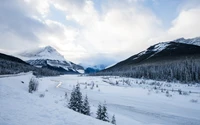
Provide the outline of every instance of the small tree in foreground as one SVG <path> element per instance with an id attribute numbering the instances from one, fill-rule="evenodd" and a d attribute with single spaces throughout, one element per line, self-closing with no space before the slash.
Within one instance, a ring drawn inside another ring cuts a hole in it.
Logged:
<path id="1" fill-rule="evenodd" d="M 83 106 L 82 113 L 86 115 L 90 115 L 90 107 L 87 95 L 86 96 L 83 102 L 83 105 L 82 108 Z"/>
<path id="2" fill-rule="evenodd" d="M 69 108 L 75 111 L 82 113 L 82 107 L 83 109 L 82 102 L 83 104 L 82 97 L 82 93 L 80 91 L 80 86 L 78 83 L 75 88 L 72 90 L 70 100 L 68 106 Z"/>
<path id="3" fill-rule="evenodd" d="M 111 123 L 115 125 L 116 125 L 116 121 L 115 116 L 114 114 L 112 117 Z"/>
<path id="4" fill-rule="evenodd" d="M 97 117 L 96 118 L 100 120 L 109 122 L 109 120 L 107 110 L 106 104 L 105 103 L 102 107 L 101 104 L 99 104 L 97 112 Z"/>
<path id="5" fill-rule="evenodd" d="M 29 93 L 33 93 L 32 92 L 37 90 L 38 88 L 39 83 L 36 78 L 33 77 L 33 79 L 32 77 L 29 83 Z"/>
<path id="6" fill-rule="evenodd" d="M 102 112 L 102 108 L 101 104 L 98 105 L 97 114 L 96 112 L 97 116 L 96 118 L 100 120 L 102 120 L 102 115 L 101 117 Z"/>
<path id="7" fill-rule="evenodd" d="M 102 107 L 102 113 L 101 117 L 102 115 L 102 120 L 105 121 L 109 122 L 109 120 L 107 110 L 106 104 L 105 103 Z"/>

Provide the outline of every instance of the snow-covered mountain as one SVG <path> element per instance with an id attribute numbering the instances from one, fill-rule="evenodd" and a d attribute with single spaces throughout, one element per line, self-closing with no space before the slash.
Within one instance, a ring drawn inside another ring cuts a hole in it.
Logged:
<path id="1" fill-rule="evenodd" d="M 59 52 L 58 54 L 57 50 L 50 46 L 45 46 L 47 47 L 36 49 L 37 50 L 26 51 L 22 53 L 18 54 L 25 60 L 31 60 L 44 59 L 55 60 L 66 61 L 64 57 L 65 56 L 62 56 Z"/>
<path id="2" fill-rule="evenodd" d="M 60 54 L 57 50 L 50 46 L 46 46 L 48 47 L 40 48 L 35 50 L 29 51 L 24 52 L 19 54 L 20 58 L 21 58 L 30 64 L 33 65 L 37 67 L 45 67 L 54 70 L 56 70 L 63 73 L 84 73 L 84 69 L 83 67 L 65 59 L 63 55 Z"/>
<path id="3" fill-rule="evenodd" d="M 0 53 L 0 75 L 7 74 L 15 74 L 25 72 L 31 72 L 29 71 L 33 72 L 34 75 L 39 76 L 55 76 L 63 74 L 64 73 L 62 73 L 52 70 L 45 68 L 39 68 L 35 67 L 20 59 L 11 55 L 7 55 L 2 53 Z"/>
<path id="4" fill-rule="evenodd" d="M 171 41 L 166 42 L 162 42 L 151 46 L 145 50 L 139 53 L 132 56 L 125 60 L 118 63 L 117 64 L 107 68 L 107 69 L 111 69 L 117 67 L 123 67 L 137 65 L 146 64 L 150 63 L 163 62 L 177 60 L 182 59 L 187 57 L 190 58 L 195 56 L 200 55 L 200 37 L 195 37 L 197 38 L 187 39 L 182 38 Z"/>
<path id="5" fill-rule="evenodd" d="M 173 41 L 175 42 L 187 44 L 197 45 L 200 46 L 200 37 L 197 37 L 195 38 L 188 39 L 180 38 Z"/>
<path id="6" fill-rule="evenodd" d="M 82 65 L 85 69 L 85 73 L 94 73 L 105 69 L 107 66 L 103 64 L 95 65 L 93 66 L 85 64 L 79 64 Z"/>

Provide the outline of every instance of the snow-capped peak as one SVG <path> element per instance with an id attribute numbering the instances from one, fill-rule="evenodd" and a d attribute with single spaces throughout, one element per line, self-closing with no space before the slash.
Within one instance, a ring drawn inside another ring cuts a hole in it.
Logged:
<path id="1" fill-rule="evenodd" d="M 54 48 L 50 46 L 46 46 L 45 48 L 44 46 L 44 50 L 49 52 L 50 53 L 55 52 L 57 50 L 55 49 Z"/>
<path id="2" fill-rule="evenodd" d="M 65 56 L 62 56 L 59 52 L 58 54 L 57 50 L 50 46 L 48 46 L 34 50 L 26 52 L 21 53 L 20 55 L 20 57 L 21 55 L 24 60 L 28 60 L 43 59 L 58 60 L 62 61 L 66 61 L 64 57 Z"/>
<path id="3" fill-rule="evenodd" d="M 188 44 L 196 45 L 200 46 L 200 37 L 196 37 L 196 38 L 187 39 L 181 38 L 175 40 L 174 42 Z"/>

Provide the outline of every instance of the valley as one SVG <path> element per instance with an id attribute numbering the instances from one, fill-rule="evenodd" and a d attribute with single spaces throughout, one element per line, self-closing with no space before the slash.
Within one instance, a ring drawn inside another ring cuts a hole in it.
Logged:
<path id="1" fill-rule="evenodd" d="M 1 101 L 0 105 L 1 109 L 0 120 L 0 124 L 7 125 L 19 125 L 26 124 L 33 125 L 37 123 L 38 125 L 46 123 L 50 125 L 63 124 L 70 124 L 79 125 L 83 124 L 94 125 L 103 125 L 108 123 L 100 121 L 95 118 L 98 104 L 106 102 L 110 121 L 113 114 L 115 115 L 117 125 L 128 125 L 132 124 L 143 125 L 187 125 L 189 124 L 196 125 L 200 124 L 199 116 L 200 116 L 200 88 L 199 84 L 190 84 L 172 83 L 161 81 L 138 79 L 114 76 L 94 76 L 65 75 L 54 77 L 50 77 L 38 78 L 39 84 L 38 90 L 32 94 L 28 93 L 28 84 L 31 77 L 33 77 L 32 73 L 28 73 L 15 76 L 7 76 L 0 78 L 0 97 Z M 81 91 L 84 97 L 87 93 L 91 109 L 91 117 L 80 114 L 71 110 L 66 107 L 69 101 L 71 91 L 76 84 L 80 84 Z M 45 97 L 39 97 L 42 93 Z M 67 91 L 67 98 L 65 98 L 65 94 Z"/>

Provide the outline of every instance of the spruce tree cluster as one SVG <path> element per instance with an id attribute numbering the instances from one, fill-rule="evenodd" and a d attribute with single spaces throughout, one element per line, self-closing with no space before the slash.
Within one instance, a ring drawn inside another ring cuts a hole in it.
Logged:
<path id="1" fill-rule="evenodd" d="M 103 107 L 100 103 L 98 106 L 97 113 L 97 117 L 96 118 L 103 121 L 109 122 L 109 120 L 107 110 L 106 104 L 103 105 Z"/>
<path id="2" fill-rule="evenodd" d="M 83 102 L 82 95 L 82 94 L 80 90 L 80 86 L 78 83 L 74 89 L 73 89 L 71 93 L 71 97 L 68 105 L 69 108 L 75 111 L 86 115 L 90 115 L 90 108 L 88 99 L 87 94 L 84 100 Z"/>
<path id="3" fill-rule="evenodd" d="M 116 122 L 115 115 L 113 115 L 111 121 L 109 121 L 109 119 L 107 111 L 106 103 L 102 104 L 104 105 L 99 104 L 98 107 L 96 115 L 97 113 L 97 117 L 96 118 L 103 121 L 110 122 L 115 125 L 116 125 Z"/>

